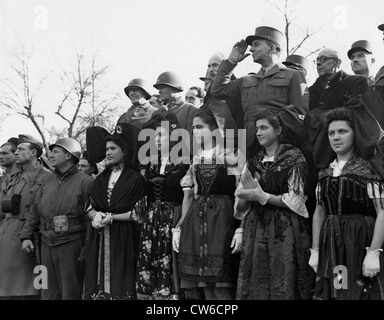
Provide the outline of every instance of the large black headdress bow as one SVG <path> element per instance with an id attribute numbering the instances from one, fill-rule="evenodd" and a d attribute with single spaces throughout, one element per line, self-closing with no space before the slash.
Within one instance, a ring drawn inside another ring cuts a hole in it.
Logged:
<path id="1" fill-rule="evenodd" d="M 114 133 L 110 133 L 104 128 L 97 126 L 87 128 L 86 133 L 86 142 L 88 154 L 88 160 L 91 162 L 98 163 L 102 161 L 105 157 L 105 153 L 106 139 L 108 136 L 115 135 L 121 137 L 125 144 L 126 154 L 126 164 L 136 170 L 138 170 L 138 146 L 139 148 L 138 139 L 139 129 L 131 124 L 125 123 L 118 123 L 115 128 Z"/>
<path id="2" fill-rule="evenodd" d="M 359 94 L 347 100 L 345 107 L 353 112 L 355 139 L 355 151 L 363 158 L 367 160 L 371 159 L 374 156 L 377 145 L 382 136 L 383 130 L 373 114 L 362 98 L 362 94 Z M 325 168 L 334 157 L 334 153 L 330 146 L 328 138 L 328 131 L 324 124 L 324 117 L 326 112 L 336 109 L 330 106 L 325 106 L 313 110 L 307 115 L 308 119 L 308 126 L 310 141 L 313 148 L 313 155 L 316 166 L 320 168 Z"/>

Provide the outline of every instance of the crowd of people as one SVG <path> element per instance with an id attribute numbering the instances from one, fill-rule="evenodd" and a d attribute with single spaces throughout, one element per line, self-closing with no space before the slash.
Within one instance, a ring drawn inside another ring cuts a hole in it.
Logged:
<path id="1" fill-rule="evenodd" d="M 253 34 L 235 43 L 228 57 L 219 52 L 209 57 L 207 73 L 199 79 L 205 84 L 185 89 L 179 75 L 171 70 L 161 73 L 153 86 L 159 93 L 151 96 L 148 82 L 140 78 L 131 79 L 124 90 L 132 105 L 119 118 L 112 133 L 98 126 L 88 127 L 85 149 L 74 138 L 62 137 L 48 147 L 49 152 L 45 154 L 43 144 L 37 137 L 22 133 L 3 142 L 0 149 L 0 164 L 4 172 L 0 179 L 0 300 L 277 300 L 384 299 L 383 285 L 384 199 L 384 111 L 384 67 L 374 76 L 371 70 L 374 59 L 369 41 L 357 40 L 346 54 L 351 61 L 353 76 L 340 69 L 340 54 L 332 48 L 326 47 L 319 51 L 315 60 L 318 77 L 312 86 L 307 85 L 306 77 L 310 62 L 303 56 L 291 55 L 281 62 L 284 34 L 270 26 L 259 26 Z M 261 69 L 238 78 L 232 72 L 249 54 Z M 151 144 L 150 152 L 140 152 L 145 144 Z M 377 28 L 384 33 L 384 23 Z"/>

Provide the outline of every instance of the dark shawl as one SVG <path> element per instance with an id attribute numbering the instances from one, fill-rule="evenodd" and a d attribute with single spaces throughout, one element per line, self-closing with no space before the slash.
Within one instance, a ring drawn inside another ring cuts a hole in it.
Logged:
<path id="1" fill-rule="evenodd" d="M 102 173 L 98 175 L 93 184 L 90 197 L 93 206 L 95 210 L 103 212 L 122 213 L 132 210 L 137 201 L 143 198 L 146 192 L 146 185 L 145 180 L 140 173 L 130 168 L 125 167 L 122 172 L 113 189 L 110 203 L 108 205 L 107 192 L 108 183 L 112 168 L 105 169 Z"/>
<path id="2" fill-rule="evenodd" d="M 259 153 L 249 160 L 249 168 L 252 175 L 257 171 L 261 176 L 261 180 L 260 184 L 264 191 L 277 195 L 280 195 L 288 192 L 288 180 L 293 172 L 295 175 L 295 179 L 293 185 L 293 191 L 299 195 L 301 183 L 305 187 L 308 171 L 306 161 L 301 151 L 295 146 L 288 144 L 281 144 L 275 154 L 274 161 L 267 164 L 262 163 L 262 161 L 266 155 L 264 147 Z"/>
<path id="3" fill-rule="evenodd" d="M 110 226 L 110 240 L 109 252 L 104 252 L 105 248 L 101 248 L 101 253 L 99 256 L 101 234 L 98 229 L 93 228 L 88 223 L 88 230 L 86 242 L 86 261 L 84 295 L 84 299 L 102 300 L 107 299 L 133 299 L 135 296 L 135 269 L 137 261 L 138 247 L 140 228 L 140 224 L 133 221 L 115 221 Z M 93 184 L 90 197 L 93 208 L 98 211 L 105 212 L 110 212 L 117 214 L 132 211 L 132 216 L 135 221 L 139 221 L 136 211 L 141 211 L 145 206 L 145 180 L 140 174 L 132 169 L 125 167 L 122 172 L 113 189 L 110 205 L 108 206 L 107 193 L 108 182 L 112 169 L 108 168 L 98 175 Z M 104 261 L 108 256 L 110 260 L 110 292 L 105 292 L 103 280 L 108 271 L 103 268 Z M 100 269 L 101 275 L 99 280 L 99 262 L 101 262 Z"/>
<path id="4" fill-rule="evenodd" d="M 380 198 L 382 208 L 383 206 L 383 200 L 381 196 L 384 189 L 384 183 L 380 175 L 375 170 L 369 162 L 356 154 L 350 160 L 346 162 L 345 166 L 343 167 L 341 175 L 345 177 L 346 182 L 345 191 L 345 197 L 365 203 L 369 203 L 367 191 L 367 185 L 371 183 L 375 198 Z M 329 166 L 325 169 L 319 171 L 319 179 L 320 189 L 317 195 L 318 203 L 321 203 L 325 197 L 327 178 L 333 177 L 333 168 Z M 374 183 L 379 186 L 379 194 L 375 194 Z"/>

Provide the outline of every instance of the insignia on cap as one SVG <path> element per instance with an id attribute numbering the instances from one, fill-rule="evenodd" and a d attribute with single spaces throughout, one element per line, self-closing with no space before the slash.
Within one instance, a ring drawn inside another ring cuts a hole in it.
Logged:
<path id="1" fill-rule="evenodd" d="M 115 129 L 117 134 L 122 134 L 123 130 L 123 129 L 121 125 L 117 125 Z"/>

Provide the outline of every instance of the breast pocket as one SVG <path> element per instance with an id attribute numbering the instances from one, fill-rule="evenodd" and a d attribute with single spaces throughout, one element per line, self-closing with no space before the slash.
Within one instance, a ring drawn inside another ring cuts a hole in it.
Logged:
<path id="1" fill-rule="evenodd" d="M 267 97 L 268 99 L 272 99 L 283 104 L 288 104 L 288 91 L 289 87 L 290 79 L 286 78 L 273 78 L 268 82 L 267 91 Z"/>
<path id="2" fill-rule="evenodd" d="M 241 98 L 244 111 L 248 106 L 249 106 L 256 103 L 257 94 L 258 86 L 259 82 L 257 78 L 244 78 L 242 82 L 241 94 Z"/>

